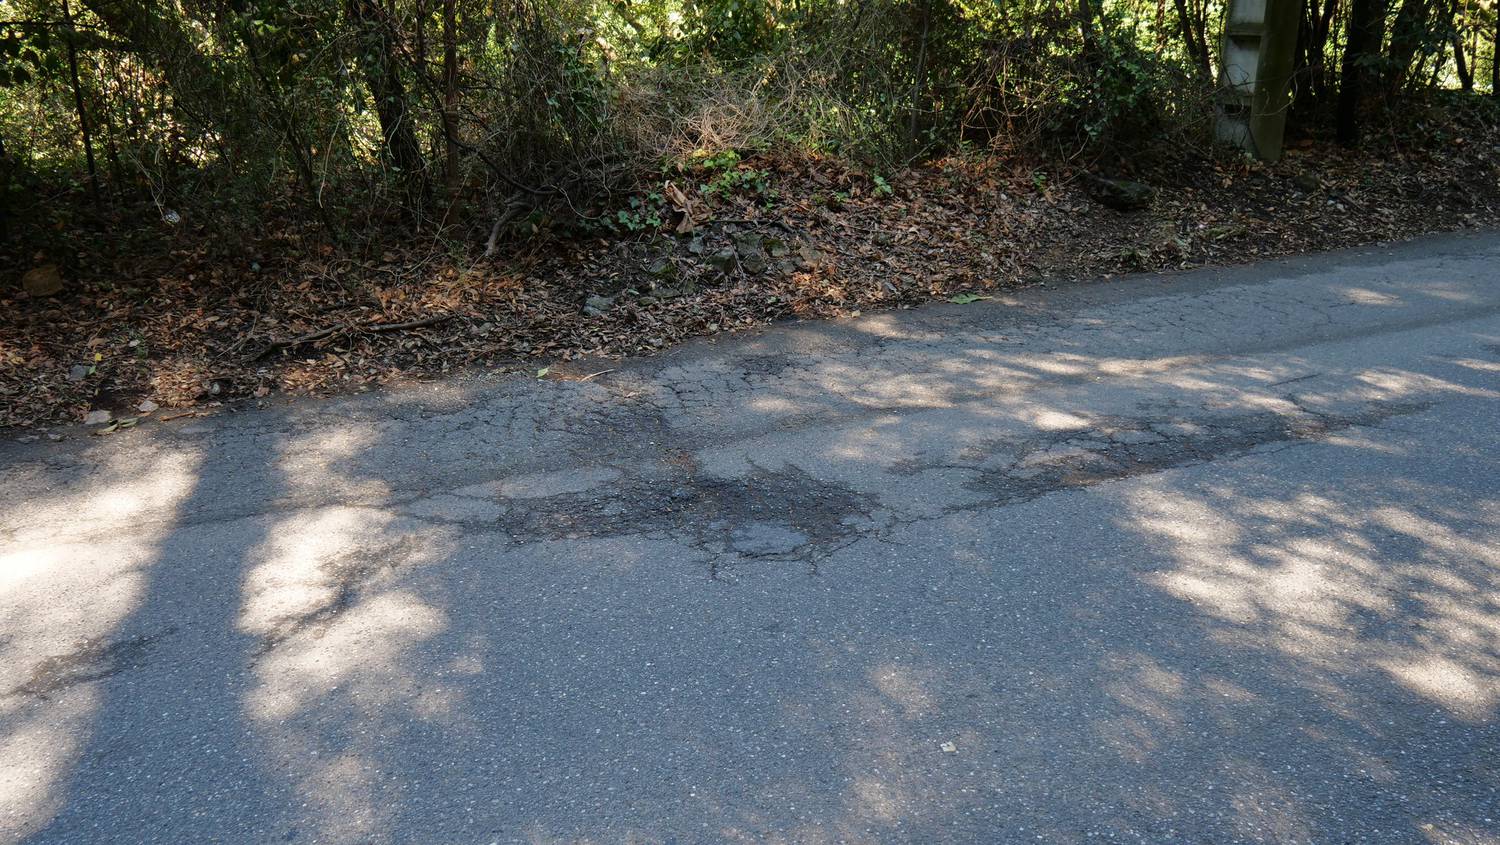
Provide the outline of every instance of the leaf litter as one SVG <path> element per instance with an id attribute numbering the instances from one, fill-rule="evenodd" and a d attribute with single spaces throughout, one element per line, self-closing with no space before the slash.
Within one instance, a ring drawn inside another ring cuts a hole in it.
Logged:
<path id="1" fill-rule="evenodd" d="M 1035 178 L 1035 171 L 981 158 L 949 158 L 879 177 L 816 157 L 758 156 L 744 163 L 766 172 L 777 197 L 697 194 L 670 184 L 671 217 L 653 231 L 513 237 L 489 260 L 479 250 L 435 249 L 433 236 L 393 233 L 362 248 L 335 248 L 310 224 L 287 223 L 242 243 L 184 224 L 148 236 L 80 239 L 58 295 L 33 297 L 18 286 L 0 287 L 0 427 L 21 428 L 87 421 L 100 426 L 131 413 L 164 421 L 237 399 L 264 402 L 275 394 L 324 395 L 475 371 L 532 372 L 539 380 L 567 361 L 650 354 L 696 336 L 746 329 L 785 319 L 826 319 L 941 300 L 965 305 L 992 298 L 993 292 L 1064 279 L 1107 279 L 1121 273 L 1189 269 L 1402 238 L 1437 230 L 1491 226 L 1500 220 L 1500 139 L 1480 132 L 1481 141 L 1435 141 L 1399 156 L 1355 153 L 1324 143 L 1294 145 L 1280 164 L 1210 163 L 1156 176 L 1156 202 L 1147 210 L 1122 214 L 1092 201 L 1080 173 Z M 0 278 L 18 278 L 38 260 L 19 246 L 0 255 Z"/>

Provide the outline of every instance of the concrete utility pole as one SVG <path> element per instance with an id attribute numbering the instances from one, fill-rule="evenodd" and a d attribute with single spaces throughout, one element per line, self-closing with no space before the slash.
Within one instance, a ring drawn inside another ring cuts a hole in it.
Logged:
<path id="1" fill-rule="evenodd" d="M 1300 11 L 1298 0 L 1230 0 L 1225 23 L 1216 134 L 1220 139 L 1237 145 L 1264 161 L 1276 161 L 1281 155 Z"/>

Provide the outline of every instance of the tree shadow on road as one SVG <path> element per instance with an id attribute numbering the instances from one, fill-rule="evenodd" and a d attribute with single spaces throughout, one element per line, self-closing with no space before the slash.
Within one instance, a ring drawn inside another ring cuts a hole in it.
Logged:
<path id="1" fill-rule="evenodd" d="M 973 356 L 859 415 L 844 414 L 875 368 L 831 370 L 780 395 L 716 399 L 711 377 L 696 381 L 727 427 L 740 407 L 807 421 L 843 413 L 841 425 L 784 425 L 722 444 L 670 436 L 697 417 L 691 391 L 629 399 L 642 385 L 571 387 L 555 407 L 457 392 L 450 422 L 435 421 L 433 397 L 394 397 L 375 415 L 270 414 L 248 429 L 158 442 L 146 453 L 107 452 L 75 486 L 36 504 L 36 520 L 146 495 L 67 543 L 16 534 L 0 644 L 16 673 L 0 712 L 17 841 L 692 842 L 1082 841 L 1098 835 L 1221 841 L 1326 841 L 1353 830 L 1369 841 L 1483 841 L 1494 834 L 1496 708 L 1500 695 L 1500 489 L 1455 483 L 1466 455 L 1435 459 L 1408 437 L 1396 451 L 1362 434 L 1368 426 L 1407 425 L 1448 393 L 1427 374 L 1381 373 L 1357 399 L 1407 410 L 1364 419 L 1348 401 L 1307 410 L 1261 387 L 1297 373 L 1157 366 L 1139 373 L 1171 384 L 1177 404 L 1143 409 L 1126 393 L 1086 408 L 1067 393 L 1010 397 L 977 371 L 996 363 L 987 346 Z M 1305 470 L 1282 477 L 1275 452 L 1304 455 Z M 1084 358 L 1075 388 L 1111 362 Z M 471 463 L 440 474 L 422 467 L 462 456 Z"/>

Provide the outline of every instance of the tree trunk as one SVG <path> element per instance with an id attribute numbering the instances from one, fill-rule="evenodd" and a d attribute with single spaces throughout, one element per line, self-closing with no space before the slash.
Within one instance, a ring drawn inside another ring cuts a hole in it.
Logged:
<path id="1" fill-rule="evenodd" d="M 1294 78 L 1305 81 L 1299 90 L 1298 107 L 1308 111 L 1315 111 L 1319 103 L 1325 102 L 1329 94 L 1330 84 L 1326 64 L 1326 53 L 1333 17 L 1339 0 L 1327 0 L 1320 5 L 1319 0 L 1304 0 L 1303 11 L 1295 54 Z"/>
<path id="2" fill-rule="evenodd" d="M 6 154 L 3 136 L 0 136 L 0 245 L 9 239 L 9 220 L 10 214 L 9 207 L 11 170 L 10 161 Z"/>
<path id="3" fill-rule="evenodd" d="M 1094 23 L 1096 13 L 1090 0 L 1077 0 L 1077 16 L 1082 42 L 1082 54 L 1086 64 L 1091 70 L 1098 67 L 1100 57 Z"/>
<path id="4" fill-rule="evenodd" d="M 1371 65 L 1378 59 L 1383 37 L 1383 26 L 1386 10 L 1384 0 L 1353 0 L 1348 26 L 1348 33 L 1342 65 L 1336 120 L 1336 137 L 1339 143 L 1349 147 L 1357 146 L 1360 140 L 1366 92 L 1371 74 Z"/>
<path id="5" fill-rule="evenodd" d="M 252 30 L 247 30 L 244 36 L 251 68 L 270 104 L 273 118 L 294 155 L 297 172 L 310 201 L 318 211 L 320 218 L 329 234 L 336 239 L 341 234 L 327 207 L 322 201 L 313 167 L 313 159 L 310 146 L 302 137 L 296 117 L 290 113 L 279 87 L 267 71 L 261 59 L 260 48 Z"/>
<path id="6" fill-rule="evenodd" d="M 1311 58 L 1314 62 L 1314 87 L 1318 97 L 1324 100 L 1332 94 L 1332 74 L 1328 71 L 1327 46 L 1333 30 L 1333 24 L 1338 8 L 1339 0 L 1327 0 L 1315 31 Z"/>
<path id="7" fill-rule="evenodd" d="M 154 0 L 81 0 L 81 4 L 101 20 L 106 28 L 137 49 L 137 54 L 157 68 L 165 78 L 179 110 L 190 119 L 226 135 L 233 147 L 254 129 L 231 106 L 241 101 L 235 94 L 233 81 L 211 60 L 200 52 L 195 40 L 172 13 L 163 11 Z"/>
<path id="8" fill-rule="evenodd" d="M 393 33 L 383 11 L 374 0 L 348 0 L 348 13 L 361 37 L 358 62 L 375 106 L 387 161 L 398 170 L 407 192 L 410 209 L 414 211 L 425 202 L 424 158 L 418 145 L 407 98 L 395 54 L 396 47 Z"/>
<path id="9" fill-rule="evenodd" d="M 456 197 L 460 190 L 460 153 L 457 142 L 458 64 L 457 0 L 443 0 L 444 95 L 442 117 L 442 126 L 445 140 L 446 162 L 446 175 L 450 199 Z"/>
<path id="10" fill-rule="evenodd" d="M 919 115 L 924 106 L 923 97 L 925 90 L 928 39 L 931 19 L 931 5 L 929 0 L 923 3 L 921 25 L 912 91 L 910 97 L 908 137 L 908 149 L 911 154 L 915 154 L 917 150 Z"/>
<path id="11" fill-rule="evenodd" d="M 1208 81 L 1212 79 L 1212 73 L 1206 39 L 1206 35 L 1195 26 L 1187 6 L 1187 0 L 1174 0 L 1185 49 L 1201 79 Z"/>
<path id="12" fill-rule="evenodd" d="M 100 193 L 98 176 L 91 131 L 80 82 L 77 60 L 76 37 L 69 0 L 63 0 L 62 9 L 67 41 L 66 48 L 70 78 L 86 161 L 91 196 L 96 208 L 100 203 Z"/>
<path id="13" fill-rule="evenodd" d="M 1431 5 L 1429 0 L 1402 0 L 1392 28 L 1388 57 L 1390 62 L 1387 80 L 1387 90 L 1393 93 L 1400 91 L 1405 85 L 1430 24 L 1431 16 Z"/>
<path id="14" fill-rule="evenodd" d="M 1452 47 L 1454 55 L 1455 67 L 1461 83 L 1462 90 L 1467 93 L 1474 90 L 1474 77 L 1473 70 L 1468 63 L 1462 36 L 1457 26 L 1459 6 L 1459 0 L 1449 0 L 1447 12 L 1447 23 Z"/>

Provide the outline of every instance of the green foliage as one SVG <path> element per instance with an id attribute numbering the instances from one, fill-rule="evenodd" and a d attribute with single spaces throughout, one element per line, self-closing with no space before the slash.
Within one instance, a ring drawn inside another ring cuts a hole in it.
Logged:
<path id="1" fill-rule="evenodd" d="M 684 34 L 675 51 L 679 56 L 707 55 L 719 60 L 739 60 L 763 53 L 774 46 L 778 32 L 776 8 L 769 0 L 701 0 L 683 6 Z"/>
<path id="2" fill-rule="evenodd" d="M 658 230 L 664 225 L 667 212 L 664 197 L 660 192 L 653 191 L 642 197 L 633 195 L 628 202 L 629 208 L 616 211 L 613 219 L 606 218 L 607 225 L 616 230 L 633 233 Z"/>
<path id="3" fill-rule="evenodd" d="M 778 196 L 771 184 L 769 170 L 744 166 L 739 152 L 727 149 L 711 153 L 704 150 L 696 150 L 680 167 L 698 182 L 697 189 L 698 195 L 711 202 L 725 200 L 738 196 L 747 196 L 769 205 Z M 663 189 L 630 195 L 625 206 L 602 218 L 599 222 L 607 229 L 622 233 L 636 233 L 656 231 L 665 226 L 670 215 L 665 191 L 667 186 L 663 184 Z M 667 167 L 668 173 L 680 168 Z"/>
<path id="4" fill-rule="evenodd" d="M 1209 145 L 1213 88 L 1172 4 L 1135 0 L 797 0 L 506 0 L 458 0 L 451 31 L 436 0 L 265 0 L 224 4 L 77 0 L 72 31 L 58 22 L 57 4 L 40 0 L 0 0 L 0 121 L 9 160 L 65 188 L 80 185 L 83 144 L 66 55 L 70 43 L 79 55 L 79 91 L 112 195 L 146 196 L 164 208 L 199 207 L 234 219 L 283 213 L 291 204 L 329 224 L 399 214 L 419 224 L 463 219 L 465 212 L 522 200 L 633 232 L 659 228 L 668 215 L 659 191 L 642 193 L 669 160 L 702 197 L 775 199 L 769 173 L 743 161 L 749 151 L 804 151 L 840 157 L 866 172 L 889 174 L 912 160 L 957 151 L 1009 156 L 1028 168 L 1050 159 L 1078 163 L 1145 158 Z M 1454 44 L 1467 45 L 1466 68 L 1483 89 L 1493 60 L 1494 4 L 1401 0 L 1390 4 L 1391 47 L 1355 63 L 1408 89 L 1456 84 Z M 1343 23 L 1336 15 L 1314 51 L 1304 42 L 1297 84 L 1323 91 L 1335 79 Z M 1201 42 L 1216 52 L 1225 0 L 1186 0 Z M 885 176 L 873 175 L 874 196 L 893 195 Z M 624 209 L 599 197 L 633 195 Z"/>
<path id="5" fill-rule="evenodd" d="M 39 74 L 61 72 L 61 63 L 57 54 L 50 50 L 52 39 L 48 30 L 44 28 L 24 29 L 13 26 L 0 29 L 0 89 L 26 84 Z"/>
<path id="6" fill-rule="evenodd" d="M 1154 137 L 1171 121 L 1166 105 L 1194 87 L 1188 68 L 1181 64 L 1164 61 L 1141 46 L 1122 20 L 1112 15 L 1102 20 L 1096 41 L 1099 53 L 1092 66 L 1084 61 L 1084 72 L 1071 80 L 1064 96 L 1070 107 L 1064 114 L 1093 146 L 1103 142 L 1135 142 Z"/>
<path id="7" fill-rule="evenodd" d="M 700 193 L 711 197 L 722 198 L 741 193 L 748 193 L 764 199 L 771 199 L 773 192 L 769 180 L 769 171 L 749 168 L 723 170 L 699 186 Z"/>

